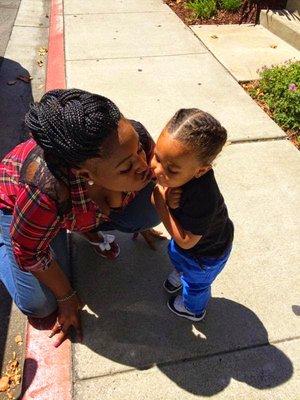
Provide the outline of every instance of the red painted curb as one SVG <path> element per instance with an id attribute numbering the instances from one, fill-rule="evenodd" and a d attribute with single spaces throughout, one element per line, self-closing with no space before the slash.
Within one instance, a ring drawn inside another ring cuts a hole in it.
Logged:
<path id="1" fill-rule="evenodd" d="M 64 30 L 63 7 L 63 0 L 52 0 L 51 3 L 50 22 L 49 31 L 48 56 L 47 70 L 46 77 L 46 91 L 54 89 L 62 88 L 66 88 L 65 71 L 64 39 Z"/>
<path id="2" fill-rule="evenodd" d="M 49 325 L 47 328 L 44 321 L 44 326 L 34 327 L 28 323 L 27 328 L 25 359 L 23 378 L 23 400 L 72 400 L 72 381 L 71 344 L 69 340 L 65 341 L 59 348 L 54 348 L 54 344 L 55 338 L 49 340 Z M 51 0 L 49 35 L 47 71 L 46 74 L 46 91 L 66 87 L 65 72 L 64 41 L 63 6 L 63 0 Z"/>

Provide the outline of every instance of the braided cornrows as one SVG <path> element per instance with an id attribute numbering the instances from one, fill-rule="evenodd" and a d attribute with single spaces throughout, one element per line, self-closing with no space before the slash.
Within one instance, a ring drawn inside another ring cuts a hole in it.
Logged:
<path id="1" fill-rule="evenodd" d="M 190 109 L 179 109 L 167 125 L 167 130 L 172 137 L 180 141 L 196 151 L 197 156 L 202 165 L 209 165 L 216 157 L 219 154 L 227 139 L 227 131 L 215 118 L 208 113 L 195 108 Z"/>
<path id="2" fill-rule="evenodd" d="M 55 159 L 55 165 L 63 167 L 72 167 L 77 166 L 81 163 L 90 158 L 99 156 L 102 142 L 111 134 L 117 130 L 118 124 L 121 114 L 117 106 L 111 101 L 105 97 L 77 89 L 69 89 L 65 90 L 55 90 L 47 92 L 42 98 L 40 102 L 32 105 L 25 118 L 25 122 L 31 131 L 33 137 L 38 144 L 44 151 L 46 161 L 51 160 L 51 164 Z"/>

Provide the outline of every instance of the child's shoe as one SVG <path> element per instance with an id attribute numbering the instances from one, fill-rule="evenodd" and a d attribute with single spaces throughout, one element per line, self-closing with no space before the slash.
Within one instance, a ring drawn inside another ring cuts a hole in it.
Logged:
<path id="1" fill-rule="evenodd" d="M 205 317 L 206 311 L 205 309 L 201 314 L 194 314 L 187 310 L 184 305 L 183 303 L 183 299 L 181 295 L 178 295 L 178 296 L 174 298 L 169 300 L 167 303 L 168 308 L 174 313 L 179 316 L 196 322 L 201 320 Z"/>
<path id="2" fill-rule="evenodd" d="M 180 275 L 176 270 L 173 270 L 169 275 L 167 279 L 164 281 L 163 286 L 166 291 L 171 294 L 173 294 L 180 290 L 181 290 L 182 286 Z"/>

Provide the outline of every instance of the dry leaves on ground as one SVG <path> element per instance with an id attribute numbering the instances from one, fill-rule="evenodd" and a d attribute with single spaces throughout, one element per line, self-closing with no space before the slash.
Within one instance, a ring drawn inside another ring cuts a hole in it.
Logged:
<path id="1" fill-rule="evenodd" d="M 40 47 L 38 51 L 38 57 L 40 57 L 36 60 L 38 66 L 41 67 L 44 65 L 44 58 L 47 54 L 48 53 L 48 49 L 45 47 Z"/>
<path id="2" fill-rule="evenodd" d="M 12 400 L 14 399 L 14 396 L 11 391 L 18 385 L 21 383 L 21 369 L 19 363 L 19 362 L 16 357 L 16 353 L 14 351 L 13 355 L 13 359 L 9 361 L 6 367 L 5 375 L 4 376 L 0 378 L 0 392 L 5 392 L 7 399 Z"/>

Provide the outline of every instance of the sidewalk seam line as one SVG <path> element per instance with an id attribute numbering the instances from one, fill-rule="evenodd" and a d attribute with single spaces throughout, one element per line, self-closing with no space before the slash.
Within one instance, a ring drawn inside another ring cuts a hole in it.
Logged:
<path id="1" fill-rule="evenodd" d="M 256 344 L 248 347 L 247 346 L 234 349 L 230 350 L 226 350 L 214 353 L 207 354 L 202 356 L 200 355 L 193 357 L 189 357 L 177 360 L 168 361 L 159 363 L 153 363 L 146 366 L 139 367 L 141 369 L 135 368 L 131 368 L 121 371 L 99 375 L 92 377 L 78 378 L 73 381 L 74 383 L 79 382 L 95 379 L 104 378 L 110 376 L 114 376 L 127 373 L 134 371 L 138 372 L 141 371 L 148 370 L 154 367 L 166 367 L 179 364 L 182 364 L 186 362 L 199 361 L 218 356 L 221 356 L 235 353 L 249 350 L 253 350 L 258 348 L 272 346 L 277 344 L 299 340 L 300 336 L 296 336 L 291 338 L 280 339 L 270 342 L 265 342 L 260 344 Z"/>
<path id="2" fill-rule="evenodd" d="M 49 26 L 42 26 L 28 25 L 24 25 L 18 24 L 14 26 L 19 27 L 27 27 L 41 29 L 49 29 Z"/>
<path id="3" fill-rule="evenodd" d="M 151 14 L 155 13 L 160 14 L 160 13 L 165 14 L 173 14 L 173 13 L 167 10 L 165 11 L 132 11 L 110 12 L 106 12 L 88 13 L 68 13 L 64 14 L 67 16 L 71 16 L 90 15 L 114 15 L 119 14 L 117 15 L 124 14 Z"/>
<path id="4" fill-rule="evenodd" d="M 209 54 L 206 52 L 200 52 L 195 53 L 181 53 L 175 54 L 155 55 L 147 55 L 118 57 L 100 57 L 96 58 L 76 59 L 66 59 L 66 62 L 75 62 L 88 61 L 107 60 L 129 59 L 137 59 L 150 58 L 169 57 L 183 56 L 192 55 Z"/>
<path id="5" fill-rule="evenodd" d="M 234 139 L 230 140 L 230 138 L 228 141 L 230 145 L 239 144 L 249 143 L 262 142 L 277 141 L 284 140 L 288 141 L 288 140 L 287 136 L 273 136 L 275 137 L 262 138 L 244 139 Z"/>

